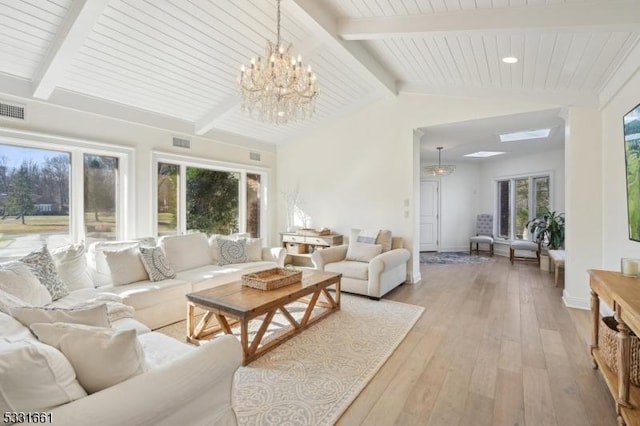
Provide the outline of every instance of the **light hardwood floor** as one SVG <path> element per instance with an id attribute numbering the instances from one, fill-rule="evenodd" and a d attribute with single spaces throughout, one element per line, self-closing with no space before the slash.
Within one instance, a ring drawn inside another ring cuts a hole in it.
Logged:
<path id="1" fill-rule="evenodd" d="M 598 371 L 592 369 L 588 346 L 589 312 L 565 308 L 561 299 L 562 283 L 558 289 L 554 286 L 553 275 L 542 271 L 533 263 L 517 262 L 513 267 L 506 258 L 495 256 L 493 261 L 478 265 L 421 265 L 422 283 L 406 284 L 389 293 L 388 299 L 424 306 L 425 313 L 391 357 L 339 420 L 338 425 L 439 425 L 598 426 L 617 425 L 613 401 Z"/>

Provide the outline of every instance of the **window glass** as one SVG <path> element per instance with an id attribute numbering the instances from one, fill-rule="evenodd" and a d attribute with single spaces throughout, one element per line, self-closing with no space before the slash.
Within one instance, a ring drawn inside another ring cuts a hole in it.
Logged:
<path id="1" fill-rule="evenodd" d="M 187 232 L 192 232 L 196 231 L 219 234 L 228 234 L 238 232 L 239 226 L 239 189 L 240 173 L 213 170 L 194 167 L 186 167 L 186 210 Z"/>
<path id="2" fill-rule="evenodd" d="M 550 176 L 530 176 L 503 180 L 497 182 L 497 202 L 498 232 L 500 237 L 508 239 L 522 239 L 527 223 L 533 218 L 545 213 L 550 207 Z"/>
<path id="3" fill-rule="evenodd" d="M 84 203 L 85 237 L 87 241 L 102 240 L 115 240 L 117 236 L 117 205 L 118 183 L 118 157 L 84 154 Z"/>
<path id="4" fill-rule="evenodd" d="M 176 235 L 178 232 L 178 196 L 179 188 L 180 166 L 166 163 L 158 163 L 158 202 L 157 206 L 158 236 L 169 235 Z"/>
<path id="5" fill-rule="evenodd" d="M 50 249 L 70 243 L 69 209 L 70 167 L 71 155 L 67 152 L 30 148 L 0 144 L 0 256 L 5 257 L 22 256 L 46 243 Z"/>
<path id="6" fill-rule="evenodd" d="M 523 238 L 523 234 L 526 224 L 529 219 L 529 180 L 526 178 L 522 179 L 515 179 L 515 215 L 516 213 L 515 222 L 515 237 L 519 239 Z"/>
<path id="7" fill-rule="evenodd" d="M 261 202 L 260 198 L 261 190 L 261 176 L 257 174 L 247 174 L 247 216 L 246 232 L 250 233 L 253 238 L 260 237 Z"/>
<path id="8" fill-rule="evenodd" d="M 499 236 L 503 238 L 510 238 L 510 211 L 509 192 L 510 182 L 507 180 L 498 182 L 498 219 L 499 221 L 498 226 Z"/>

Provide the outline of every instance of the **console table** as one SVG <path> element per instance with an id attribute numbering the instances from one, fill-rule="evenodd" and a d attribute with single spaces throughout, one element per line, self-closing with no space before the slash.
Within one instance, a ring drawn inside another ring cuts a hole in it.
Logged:
<path id="1" fill-rule="evenodd" d="M 303 235 L 296 233 L 281 233 L 282 243 L 287 250 L 288 258 L 287 262 L 297 266 L 304 266 L 308 267 L 312 266 L 311 259 L 311 255 L 313 251 L 342 244 L 343 240 L 343 236 L 339 234 L 317 235 Z"/>
<path id="2" fill-rule="evenodd" d="M 619 424 L 634 425 L 640 425 L 640 388 L 631 385 L 629 380 L 630 360 L 630 351 L 629 334 L 632 330 L 636 335 L 640 335 L 640 279 L 621 276 L 620 272 L 596 270 L 589 270 L 591 294 L 592 336 L 591 353 L 595 368 L 599 368 L 615 401 Z M 619 324 L 617 337 L 618 347 L 617 374 L 607 366 L 599 350 L 598 339 L 600 316 L 600 300 L 604 301 L 608 306 L 614 309 Z"/>

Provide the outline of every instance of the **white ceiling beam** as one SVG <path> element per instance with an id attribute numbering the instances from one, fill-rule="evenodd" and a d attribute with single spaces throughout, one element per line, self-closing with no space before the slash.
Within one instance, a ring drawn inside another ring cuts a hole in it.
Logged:
<path id="1" fill-rule="evenodd" d="M 397 92 L 395 77 L 374 57 L 359 43 L 342 40 L 338 35 L 338 21 L 319 0 L 284 0 L 282 4 L 285 10 L 318 37 L 334 52 L 341 52 L 344 57 L 352 59 L 345 66 L 350 66 L 356 72 L 367 76 L 384 90 L 387 94 L 395 96 Z"/>
<path id="2" fill-rule="evenodd" d="M 197 135 L 203 135 L 215 128 L 216 123 L 229 114 L 235 112 L 241 105 L 241 100 L 240 95 L 230 95 L 221 102 L 216 105 L 201 117 L 194 123 L 194 133 Z M 303 56 L 303 58 L 311 56 L 323 45 L 318 39 L 308 39 L 294 46 L 294 54 Z M 247 58 L 247 65 L 251 59 Z"/>
<path id="3" fill-rule="evenodd" d="M 546 31 L 550 30 L 578 32 L 587 31 L 637 31 L 640 24 L 640 1 L 612 1 L 596 3 L 567 3 L 546 7 L 534 7 L 478 9 L 471 11 L 392 17 L 353 19 L 343 19 L 338 22 L 337 32 L 344 40 L 374 40 L 392 38 L 429 36 L 456 33 L 467 33 L 506 32 L 510 31 L 525 32 Z"/>
<path id="4" fill-rule="evenodd" d="M 401 84 L 398 89 L 402 93 L 407 93 L 444 96 L 503 99 L 512 101 L 535 102 L 545 103 L 551 106 L 576 106 L 596 108 L 600 107 L 600 99 L 596 93 L 590 93 L 580 90 L 568 90 L 556 89 L 552 90 L 536 89 L 513 89 L 491 88 L 445 87 L 435 87 L 413 84 Z"/>
<path id="5" fill-rule="evenodd" d="M 58 31 L 40 68 L 36 74 L 34 79 L 32 96 L 41 99 L 48 99 L 51 94 L 63 77 L 72 60 L 83 45 L 85 40 L 92 30 L 95 24 L 110 0 L 74 0 Z"/>

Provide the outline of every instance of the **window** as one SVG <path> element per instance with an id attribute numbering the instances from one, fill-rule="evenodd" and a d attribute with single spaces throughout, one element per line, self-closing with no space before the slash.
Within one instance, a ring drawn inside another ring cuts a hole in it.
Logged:
<path id="1" fill-rule="evenodd" d="M 0 131 L 0 236 L 0 258 L 13 258 L 22 256 L 45 244 L 51 249 L 82 240 L 90 241 L 124 238 L 124 226 L 125 189 L 121 187 L 130 149 L 108 148 L 100 144 L 79 141 L 48 137 L 43 135 L 29 134 L 34 140 L 28 139 L 21 132 L 17 138 L 13 131 Z"/>
<path id="2" fill-rule="evenodd" d="M 85 234 L 87 241 L 100 240 L 115 240 L 117 235 L 117 206 L 118 184 L 118 158 L 107 156 L 84 154 L 84 212 Z"/>
<path id="3" fill-rule="evenodd" d="M 528 221 L 546 212 L 550 207 L 550 176 L 525 176 L 497 181 L 497 202 L 498 236 L 507 239 L 522 239 Z"/>
<path id="4" fill-rule="evenodd" d="M 157 167 L 156 219 L 158 236 L 182 234 L 188 232 L 203 232 L 211 234 L 228 234 L 238 232 L 248 233 L 253 237 L 260 237 L 264 228 L 265 196 L 264 198 L 266 171 L 245 170 L 243 166 L 176 157 L 166 154 L 155 154 Z"/>

